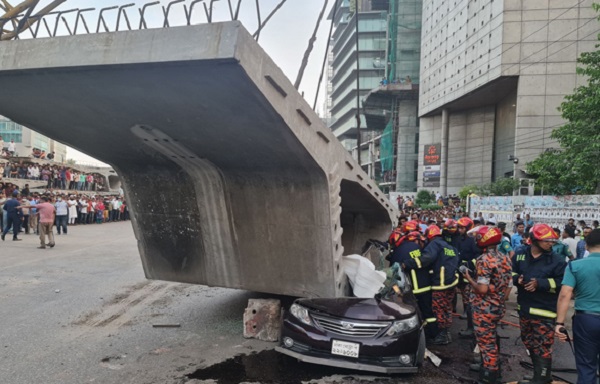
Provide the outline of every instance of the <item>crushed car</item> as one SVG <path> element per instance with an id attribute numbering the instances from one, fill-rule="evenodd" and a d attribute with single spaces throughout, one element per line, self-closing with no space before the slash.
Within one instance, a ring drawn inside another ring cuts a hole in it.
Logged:
<path id="1" fill-rule="evenodd" d="M 387 269 L 384 287 L 372 298 L 356 297 L 297 299 L 283 317 L 281 341 L 276 350 L 304 362 L 343 368 L 389 374 L 402 373 L 416 373 L 423 361 L 426 349 L 424 326 L 425 322 L 421 315 L 409 281 L 396 263 L 392 268 Z"/>

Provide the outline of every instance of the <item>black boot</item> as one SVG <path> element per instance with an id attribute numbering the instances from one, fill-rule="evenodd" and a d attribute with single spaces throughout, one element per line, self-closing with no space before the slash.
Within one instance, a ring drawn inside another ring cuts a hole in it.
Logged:
<path id="1" fill-rule="evenodd" d="M 466 318 L 467 322 L 467 328 L 468 329 L 459 331 L 459 335 L 460 337 L 469 338 L 473 338 L 474 336 L 474 326 L 472 316 L 472 310 L 470 305 L 467 305 L 465 309 Z"/>
<path id="2" fill-rule="evenodd" d="M 518 384 L 547 384 L 552 383 L 552 374 L 551 370 L 552 360 L 551 358 L 543 358 L 539 356 L 531 354 L 531 358 L 533 363 L 534 369 L 534 374 L 532 379 L 530 380 L 519 381 Z"/>
<path id="3" fill-rule="evenodd" d="M 434 345 L 446 345 L 450 343 L 451 342 L 448 330 L 444 329 L 442 329 L 438 334 L 432 341 L 431 343 Z"/>
<path id="4" fill-rule="evenodd" d="M 491 371 L 485 368 L 481 368 L 479 372 L 479 377 L 478 384 L 494 384 L 498 383 L 498 372 L 500 371 Z"/>

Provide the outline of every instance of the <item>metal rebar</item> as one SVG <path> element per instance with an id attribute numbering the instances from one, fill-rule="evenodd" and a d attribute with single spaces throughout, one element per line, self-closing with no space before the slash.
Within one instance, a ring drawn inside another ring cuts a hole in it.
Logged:
<path id="1" fill-rule="evenodd" d="M 83 15 L 83 12 L 86 12 L 91 11 L 96 9 L 94 8 L 88 8 L 84 9 L 80 9 L 77 14 L 74 28 L 73 33 L 76 36 L 80 18 L 82 21 L 87 34 L 89 31 L 87 24 Z"/>
<path id="2" fill-rule="evenodd" d="M 163 5 L 163 9 L 164 19 L 163 28 L 169 27 L 168 17 L 170 12 L 170 9 L 172 5 L 180 3 L 186 0 L 172 0 L 165 8 Z"/>
<path id="3" fill-rule="evenodd" d="M 196 3 L 203 1 L 204 0 L 193 0 L 190 5 L 188 13 L 188 9 L 186 5 L 184 5 L 184 10 L 186 17 L 187 25 L 191 25 L 191 19 L 193 14 L 193 10 Z"/>
<path id="4" fill-rule="evenodd" d="M 105 32 L 109 32 L 109 30 L 104 19 L 103 14 L 106 11 L 116 9 L 119 7 L 117 6 L 112 6 L 110 7 L 102 8 L 99 13 L 99 17 L 96 30 L 96 33 L 99 33 L 100 29 L 101 22 L 105 30 Z"/>
<path id="5" fill-rule="evenodd" d="M 335 19 L 337 11 L 338 1 L 340 0 L 335 0 L 333 7 L 332 20 L 326 46 L 325 54 L 319 79 L 317 84 L 317 88 L 313 105 L 313 110 L 317 111 L 316 110 L 316 105 L 318 100 L 318 96 L 320 89 L 321 84 L 323 79 L 329 53 L 329 49 L 333 32 L 333 28 L 335 23 Z"/>
<path id="6" fill-rule="evenodd" d="M 316 41 L 316 36 L 322 19 L 326 10 L 327 6 L 329 0 L 325 0 L 324 5 L 318 17 L 316 25 L 312 35 L 309 41 L 308 46 L 304 54 L 300 68 L 297 77 L 296 81 L 294 85 L 297 90 L 299 87 L 311 53 L 314 46 L 314 42 Z"/>
<path id="7" fill-rule="evenodd" d="M 257 13 L 258 23 L 259 27 L 262 23 L 261 17 L 260 10 L 259 0 L 255 0 L 256 7 Z M 258 34 L 257 32 L 256 41 L 260 40 L 259 39 L 260 33 L 260 28 Z"/>
<path id="8" fill-rule="evenodd" d="M 147 3 L 142 6 L 143 7 L 139 9 L 140 17 L 140 22 L 138 30 L 139 29 L 147 29 L 147 25 L 145 19 L 145 12 L 147 8 L 151 6 L 160 4 L 160 2 L 159 1 L 155 1 L 153 2 Z"/>
<path id="9" fill-rule="evenodd" d="M 271 18 L 283 5 L 287 0 L 281 0 L 281 1 L 271 12 L 259 26 L 257 30 L 253 35 L 254 39 L 255 38 L 265 26 Z"/>
<path id="10" fill-rule="evenodd" d="M 58 12 L 57 15 L 54 26 L 53 34 L 50 36 L 55 37 L 57 32 L 57 31 L 60 19 L 61 19 L 62 15 L 73 12 L 78 11 L 78 9 L 69 9 L 71 10 L 62 11 Z"/>
<path id="11" fill-rule="evenodd" d="M 119 7 L 118 12 L 115 29 L 115 31 L 118 31 L 121 17 L 122 13 L 123 14 L 126 20 L 127 26 L 129 30 L 131 30 L 131 26 L 130 25 L 129 20 L 126 14 L 125 8 L 127 8 L 135 5 L 134 3 L 130 3 Z"/>

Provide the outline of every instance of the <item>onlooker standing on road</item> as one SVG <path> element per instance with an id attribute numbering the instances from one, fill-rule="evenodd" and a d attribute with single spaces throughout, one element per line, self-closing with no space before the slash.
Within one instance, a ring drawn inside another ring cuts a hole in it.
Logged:
<path id="1" fill-rule="evenodd" d="M 3 210 L 7 211 L 7 216 L 6 225 L 2 233 L 1 238 L 4 242 L 6 234 L 9 232 L 11 225 L 13 230 L 13 241 L 19 241 L 22 239 L 16 238 L 20 231 L 20 226 L 22 213 L 20 209 L 20 204 L 18 200 L 19 192 L 15 190 L 12 195 L 14 195 L 12 199 L 5 202 L 3 206 Z"/>
<path id="2" fill-rule="evenodd" d="M 512 248 L 516 250 L 517 248 L 518 247 L 522 245 L 523 236 L 525 228 L 524 223 L 522 222 L 517 222 L 516 225 L 516 231 L 517 231 L 511 238 L 511 244 Z"/>
<path id="3" fill-rule="evenodd" d="M 54 223 L 56 210 L 52 204 L 48 202 L 48 197 L 42 195 L 41 199 L 42 203 L 35 205 L 29 206 L 37 208 L 39 215 L 39 225 L 40 241 L 41 243 L 39 249 L 46 249 L 45 237 L 48 236 L 49 243 L 47 245 L 51 247 L 51 248 L 55 246 L 55 241 L 53 233 L 52 227 Z"/>
<path id="4" fill-rule="evenodd" d="M 583 236 L 581 240 L 577 243 L 576 254 L 576 259 L 583 259 L 589 252 L 586 251 L 586 247 L 585 238 L 591 233 L 592 229 L 589 227 L 585 227 L 583 230 Z"/>
<path id="5" fill-rule="evenodd" d="M 22 224 L 26 234 L 30 233 L 29 223 L 30 213 L 30 209 L 25 207 L 29 207 L 30 203 L 26 196 L 27 195 L 23 195 L 23 197 L 21 201 L 21 205 L 23 206 L 22 211 L 23 218 L 23 222 Z"/>
<path id="6" fill-rule="evenodd" d="M 572 255 L 576 255 L 577 251 L 577 240 L 575 240 L 575 229 L 567 225 L 564 230 L 562 236 L 562 242 L 569 247 L 569 249 Z"/>
<path id="7" fill-rule="evenodd" d="M 562 331 L 572 295 L 575 294 L 575 315 L 573 319 L 573 336 L 575 352 L 575 357 L 578 377 L 577 384 L 591 384 L 599 382 L 596 373 L 600 367 L 600 286 L 597 281 L 600 274 L 600 229 L 595 229 L 586 236 L 585 241 L 590 255 L 586 259 L 573 261 L 565 271 L 557 307 L 557 320 L 555 331 L 560 340 L 566 341 L 567 337 Z"/>
<path id="8" fill-rule="evenodd" d="M 57 199 L 55 204 L 56 212 L 56 218 L 57 234 L 60 235 L 62 230 L 65 235 L 67 234 L 68 210 L 68 205 L 66 201 L 64 201 L 64 195 L 60 195 Z"/>

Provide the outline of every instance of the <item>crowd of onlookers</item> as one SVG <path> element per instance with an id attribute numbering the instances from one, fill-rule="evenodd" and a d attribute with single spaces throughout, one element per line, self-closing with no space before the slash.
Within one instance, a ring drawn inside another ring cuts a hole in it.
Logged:
<path id="1" fill-rule="evenodd" d="M 22 231 L 26 233 L 37 232 L 36 208 L 25 208 L 38 203 L 43 195 L 56 207 L 56 218 L 57 234 L 68 233 L 67 226 L 72 225 L 99 224 L 126 220 L 130 219 L 127 203 L 121 195 L 103 196 L 78 193 L 68 194 L 55 192 L 51 190 L 43 192 L 32 192 L 27 188 L 20 189 L 15 185 L 9 183 L 8 185 L 0 183 L 0 209 L 8 199 L 16 199 L 20 202 L 22 207 L 20 211 Z M 0 215 L 0 222 L 2 229 L 7 224 L 6 211 L 2 209 L 3 215 Z"/>
<path id="2" fill-rule="evenodd" d="M 9 161 L 5 163 L 0 163 L 0 180 L 5 179 L 18 179 L 41 180 L 46 181 L 46 187 L 55 189 L 77 191 L 105 191 L 106 179 L 101 174 L 87 173 L 83 172 L 62 164 L 39 164 L 20 160 L 19 162 Z"/>

